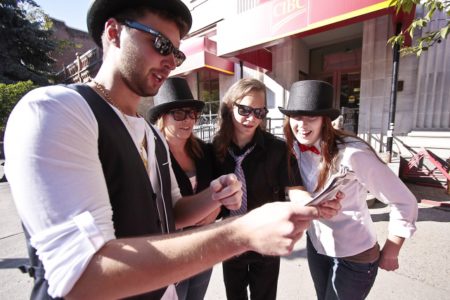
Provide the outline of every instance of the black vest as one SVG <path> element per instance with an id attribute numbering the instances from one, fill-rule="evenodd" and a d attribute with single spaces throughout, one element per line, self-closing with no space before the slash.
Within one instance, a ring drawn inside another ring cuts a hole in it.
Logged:
<path id="1" fill-rule="evenodd" d="M 87 101 L 97 120 L 99 132 L 98 146 L 99 150 L 99 156 L 103 170 L 113 211 L 113 220 L 116 238 L 121 238 L 148 235 L 157 235 L 175 231 L 172 207 L 170 171 L 166 148 L 156 131 L 152 128 L 155 138 L 156 156 L 159 181 L 162 186 L 163 202 L 157 203 L 147 172 L 135 145 L 124 124 L 114 111 L 99 95 L 86 85 L 72 85 L 68 87 L 77 91 Z M 31 299 L 51 299 L 47 294 L 48 283 L 37 275 L 44 272 L 37 271 L 43 265 L 39 260 L 39 267 L 32 264 L 31 268 L 35 278 L 35 284 Z M 130 299 L 160 299 L 165 290 L 163 289 L 134 297 Z M 32 262 L 36 260 L 36 255 L 31 252 L 30 256 Z"/>

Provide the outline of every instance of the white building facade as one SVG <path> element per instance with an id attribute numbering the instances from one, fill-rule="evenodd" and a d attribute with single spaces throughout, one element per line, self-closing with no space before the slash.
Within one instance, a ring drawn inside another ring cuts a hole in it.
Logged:
<path id="1" fill-rule="evenodd" d="M 377 151 L 384 152 L 386 148 L 392 82 L 393 50 L 386 40 L 394 34 L 395 23 L 400 22 L 405 26 L 413 16 L 395 17 L 388 1 L 364 0 L 345 1 L 325 0 L 195 0 L 186 2 L 193 15 L 194 23 L 188 38 L 182 41 L 181 49 L 187 54 L 187 61 L 170 75 L 187 77 L 195 97 L 205 101 L 219 101 L 230 86 L 240 78 L 255 77 L 264 82 L 268 89 L 268 105 L 271 131 L 280 135 L 282 115 L 276 107 L 285 105 L 288 99 L 290 86 L 295 81 L 307 79 L 318 79 L 330 82 L 335 88 L 335 107 L 341 110 L 345 117 L 345 129 L 353 131 L 372 144 Z M 425 147 L 444 159 L 450 158 L 450 38 L 434 46 L 420 57 L 410 56 L 400 58 L 395 117 L 393 155 L 408 158 Z M 441 21 L 433 21 L 430 26 L 437 27 Z M 418 7 L 417 14 L 423 13 Z"/>

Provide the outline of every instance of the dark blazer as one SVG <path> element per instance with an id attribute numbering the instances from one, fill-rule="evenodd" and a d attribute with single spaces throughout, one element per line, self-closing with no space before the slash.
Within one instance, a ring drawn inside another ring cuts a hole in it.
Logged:
<path id="1" fill-rule="evenodd" d="M 213 165 L 213 155 L 212 146 L 209 144 L 207 144 L 199 139 L 196 139 L 199 141 L 201 148 L 203 152 L 203 156 L 199 159 L 195 160 L 196 173 L 197 183 L 197 188 L 196 193 L 200 192 L 206 188 L 208 188 L 210 183 L 214 178 Z M 182 196 L 188 196 L 194 194 L 189 178 L 174 157 L 172 153 L 170 153 L 171 160 L 172 164 L 172 168 L 178 183 L 180 190 Z"/>
<path id="2" fill-rule="evenodd" d="M 229 146 L 235 155 L 241 155 L 249 148 L 255 144 L 255 147 L 242 162 L 242 166 L 246 180 L 247 194 L 247 207 L 249 211 L 269 202 L 280 201 L 285 201 L 285 187 L 302 185 L 300 174 L 295 157 L 291 157 L 288 161 L 288 151 L 286 143 L 282 140 L 267 132 L 257 129 L 253 140 L 247 145 L 241 149 L 233 143 Z M 230 173 L 234 173 L 235 162 L 232 156 L 228 153 L 223 162 L 215 161 L 214 170 L 220 175 Z"/>

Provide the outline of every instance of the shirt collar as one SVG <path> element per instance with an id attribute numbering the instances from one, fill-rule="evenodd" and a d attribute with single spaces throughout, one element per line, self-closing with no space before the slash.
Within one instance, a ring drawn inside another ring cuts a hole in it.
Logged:
<path id="1" fill-rule="evenodd" d="M 241 155 L 251 147 L 255 146 L 256 148 L 260 148 L 264 149 L 265 147 L 264 139 L 262 130 L 258 127 L 256 130 L 254 135 L 251 141 L 241 149 L 233 142 L 232 141 L 230 147 L 234 154 L 237 155 Z"/>

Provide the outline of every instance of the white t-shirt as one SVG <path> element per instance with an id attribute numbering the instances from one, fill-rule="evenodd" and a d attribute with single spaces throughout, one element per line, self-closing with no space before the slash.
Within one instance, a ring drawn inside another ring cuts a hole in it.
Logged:
<path id="1" fill-rule="evenodd" d="M 98 126 L 95 116 L 86 101 L 75 91 L 62 86 L 51 86 L 36 89 L 27 94 L 16 106 L 10 116 L 5 134 L 5 151 L 6 157 L 5 170 L 19 215 L 31 236 L 31 244 L 37 249 L 37 253 L 44 265 L 46 272 L 45 276 L 49 283 L 49 294 L 54 297 L 64 297 L 72 288 L 97 250 L 110 240 L 115 238 L 111 206 L 98 152 Z M 147 148 L 150 180 L 155 193 L 161 195 L 156 170 L 154 134 L 143 118 L 128 117 L 129 123 L 124 122 L 123 116 L 117 109 L 113 108 L 126 126 L 132 137 L 138 137 L 146 131 L 148 144 Z M 174 173 L 171 168 L 172 199 L 174 204 L 181 196 Z"/>
<path id="2" fill-rule="evenodd" d="M 333 257 L 344 257 L 356 255 L 374 246 L 377 239 L 375 230 L 366 201 L 367 191 L 371 192 L 378 200 L 390 205 L 389 233 L 398 236 L 406 238 L 412 236 L 416 229 L 415 223 L 417 219 L 418 210 L 416 198 L 394 173 L 384 164 L 380 161 L 367 145 L 353 138 L 345 138 L 348 143 L 339 145 L 339 152 L 336 164 L 336 173 L 343 167 L 355 173 L 355 179 L 340 188 L 345 195 L 341 202 L 342 207 L 336 216 L 328 220 L 324 219 L 314 220 L 309 228 L 308 233 L 315 248 L 319 253 Z M 321 156 L 310 151 L 300 152 L 296 144 L 294 148 L 297 156 L 302 179 L 306 189 L 314 196 L 314 192 L 318 179 Z M 314 145 L 320 150 L 319 142 Z"/>

